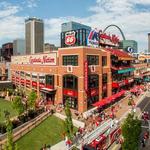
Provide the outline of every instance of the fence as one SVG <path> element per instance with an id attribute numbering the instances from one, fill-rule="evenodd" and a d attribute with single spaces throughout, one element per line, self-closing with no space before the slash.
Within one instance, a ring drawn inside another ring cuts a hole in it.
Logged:
<path id="1" fill-rule="evenodd" d="M 32 120 L 13 130 L 13 140 L 14 142 L 21 138 L 23 136 L 37 126 L 43 121 L 50 115 L 48 112 L 45 112 L 43 113 L 37 117 Z M 5 134 L 1 136 L 0 139 L 0 150 L 3 150 L 5 144 L 7 140 L 6 138 L 6 134 Z"/>

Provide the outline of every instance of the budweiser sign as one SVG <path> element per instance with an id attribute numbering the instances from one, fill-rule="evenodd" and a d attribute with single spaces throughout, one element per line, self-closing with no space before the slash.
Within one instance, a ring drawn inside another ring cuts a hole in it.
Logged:
<path id="1" fill-rule="evenodd" d="M 49 54 L 40 54 L 34 55 L 18 56 L 12 57 L 12 64 L 36 64 L 43 65 L 41 64 L 46 65 L 56 65 L 57 56 L 56 53 L 51 53 Z"/>
<path id="2" fill-rule="evenodd" d="M 86 92 L 88 92 L 88 62 L 86 60 L 84 63 L 84 87 Z"/>

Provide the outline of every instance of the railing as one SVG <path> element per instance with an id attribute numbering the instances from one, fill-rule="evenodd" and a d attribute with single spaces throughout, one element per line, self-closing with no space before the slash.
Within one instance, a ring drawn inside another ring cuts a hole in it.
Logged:
<path id="1" fill-rule="evenodd" d="M 13 140 L 14 142 L 21 138 L 23 136 L 37 126 L 49 116 L 49 113 L 47 112 L 42 113 L 40 116 L 39 116 L 35 118 L 29 122 L 24 124 L 13 130 Z M 4 148 L 4 146 L 7 140 L 6 138 L 6 134 L 2 135 L 0 138 L 1 138 L 0 141 L 1 139 L 0 144 L 0 150 L 3 150 Z"/>

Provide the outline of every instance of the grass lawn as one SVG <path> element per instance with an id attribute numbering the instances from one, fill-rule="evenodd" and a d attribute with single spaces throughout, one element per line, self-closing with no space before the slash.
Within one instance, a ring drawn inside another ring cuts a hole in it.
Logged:
<path id="1" fill-rule="evenodd" d="M 19 140 L 18 139 L 17 143 L 19 150 L 40 150 L 40 149 L 44 144 L 48 144 L 53 145 L 57 143 L 62 140 L 63 125 L 63 121 L 58 118 L 54 116 L 50 116 L 38 126 L 24 136 Z"/>
<path id="2" fill-rule="evenodd" d="M 0 122 L 4 121 L 5 119 L 4 115 L 4 111 L 6 110 L 10 112 L 10 117 L 17 116 L 17 112 L 12 108 L 12 106 L 11 102 L 8 101 L 0 98 Z"/>

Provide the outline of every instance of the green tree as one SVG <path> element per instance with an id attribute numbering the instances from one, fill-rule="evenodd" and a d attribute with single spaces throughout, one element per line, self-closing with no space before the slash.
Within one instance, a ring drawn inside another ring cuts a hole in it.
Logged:
<path id="1" fill-rule="evenodd" d="M 4 111 L 5 116 L 6 120 L 6 127 L 7 137 L 7 141 L 5 145 L 4 150 L 18 150 L 18 148 L 17 144 L 14 144 L 13 139 L 13 130 L 12 126 L 13 128 L 12 123 L 10 119 L 10 113 L 8 111 Z"/>
<path id="2" fill-rule="evenodd" d="M 71 139 L 72 139 L 73 135 L 73 128 L 72 117 L 70 109 L 68 100 L 66 100 L 65 109 L 66 118 L 64 123 L 65 127 L 65 131 L 68 138 Z"/>
<path id="3" fill-rule="evenodd" d="M 27 102 L 29 107 L 29 108 L 34 109 L 35 109 L 35 105 L 37 97 L 37 93 L 36 92 L 32 90 L 29 94 Z"/>
<path id="4" fill-rule="evenodd" d="M 122 145 L 122 149 L 125 150 L 138 150 L 139 148 L 139 143 L 140 135 L 142 130 L 141 127 L 141 121 L 136 117 L 135 117 L 134 113 L 130 113 L 125 120 L 121 128 L 122 128 L 122 135 L 124 139 L 124 141 Z"/>
<path id="5" fill-rule="evenodd" d="M 19 115 L 23 113 L 24 111 L 24 105 L 23 104 L 20 96 L 17 96 L 13 99 L 12 104 L 13 108 L 17 110 L 15 111 L 17 111 Z"/>

